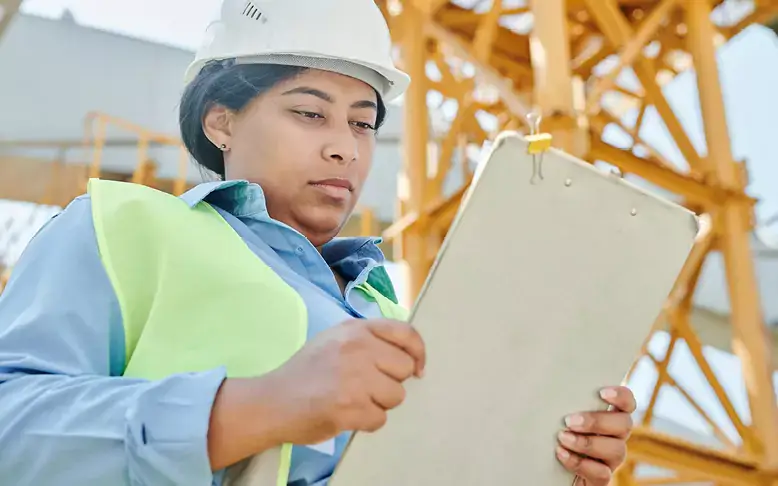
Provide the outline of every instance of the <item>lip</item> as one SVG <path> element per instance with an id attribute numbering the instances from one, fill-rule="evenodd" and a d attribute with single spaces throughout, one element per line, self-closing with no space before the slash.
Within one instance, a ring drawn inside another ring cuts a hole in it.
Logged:
<path id="1" fill-rule="evenodd" d="M 347 189 L 349 192 L 353 192 L 354 186 L 349 180 L 341 178 L 330 178 L 328 179 L 313 181 L 312 180 L 309 184 L 316 186 L 329 186 L 343 189 Z"/>

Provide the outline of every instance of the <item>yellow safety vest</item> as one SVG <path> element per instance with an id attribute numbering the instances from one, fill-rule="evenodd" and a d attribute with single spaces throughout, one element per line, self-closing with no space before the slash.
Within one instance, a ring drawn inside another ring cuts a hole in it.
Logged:
<path id="1" fill-rule="evenodd" d="M 94 224 L 101 260 L 112 284 L 120 306 L 126 338 L 126 365 L 124 376 L 155 380 L 177 373 L 205 371 L 224 365 L 228 377 L 260 376 L 277 368 L 304 345 L 307 333 L 307 309 L 301 297 L 264 262 L 254 254 L 226 221 L 208 204 L 203 201 L 193 208 L 175 196 L 141 185 L 94 179 L 89 182 L 88 189 L 92 202 Z M 375 301 L 385 317 L 404 320 L 408 314 L 398 303 L 385 271 L 380 269 L 371 280 L 359 287 L 366 297 Z M 271 486 L 286 486 L 292 447 L 286 443 L 267 467 L 273 468 Z"/>

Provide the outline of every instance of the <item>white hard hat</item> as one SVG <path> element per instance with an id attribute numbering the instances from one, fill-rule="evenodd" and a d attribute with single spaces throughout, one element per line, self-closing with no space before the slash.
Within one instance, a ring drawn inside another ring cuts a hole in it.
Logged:
<path id="1" fill-rule="evenodd" d="M 292 65 L 332 71 L 362 80 L 377 90 L 385 101 L 390 101 L 404 92 L 410 81 L 409 76 L 395 67 L 392 60 L 392 45 L 388 27 L 382 13 L 373 0 L 223 0 L 220 18 L 208 26 L 204 41 L 185 74 L 185 83 L 191 82 L 208 61 L 234 59 L 238 63 L 266 63 Z"/>

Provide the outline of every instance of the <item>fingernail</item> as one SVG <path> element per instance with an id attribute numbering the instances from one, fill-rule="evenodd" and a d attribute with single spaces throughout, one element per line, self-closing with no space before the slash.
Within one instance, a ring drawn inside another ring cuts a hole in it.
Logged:
<path id="1" fill-rule="evenodd" d="M 581 415 L 575 414 L 577 415 L 572 415 L 565 418 L 565 422 L 568 427 L 578 427 L 584 424 L 584 419 Z"/>
<path id="2" fill-rule="evenodd" d="M 611 388 L 607 388 L 600 391 L 600 396 L 605 400 L 612 400 L 616 398 L 617 396 L 617 391 Z"/>
<path id="3" fill-rule="evenodd" d="M 576 441 L 575 435 L 569 432 L 560 432 L 558 436 L 560 442 L 564 445 L 570 447 L 574 445 Z"/>
<path id="4" fill-rule="evenodd" d="M 570 453 L 566 450 L 564 448 L 558 447 L 556 452 L 558 457 L 563 461 L 567 461 L 570 457 Z"/>

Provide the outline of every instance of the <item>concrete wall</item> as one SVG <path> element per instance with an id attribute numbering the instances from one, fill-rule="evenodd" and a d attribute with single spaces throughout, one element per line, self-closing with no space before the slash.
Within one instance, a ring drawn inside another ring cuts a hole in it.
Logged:
<path id="1" fill-rule="evenodd" d="M 82 27 L 67 19 L 54 20 L 18 15 L 0 42 L 0 63 L 3 67 L 0 85 L 3 107 L 0 113 L 0 136 L 4 139 L 78 139 L 82 136 L 81 120 L 88 111 L 96 109 L 131 120 L 153 130 L 173 134 L 177 133 L 176 120 L 177 101 L 182 90 L 182 75 L 192 56 L 189 52 Z"/>

